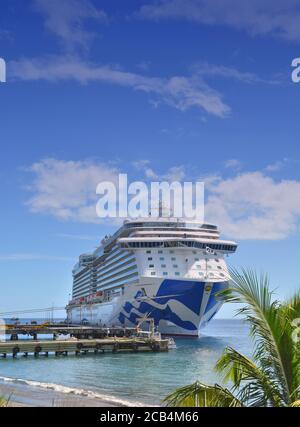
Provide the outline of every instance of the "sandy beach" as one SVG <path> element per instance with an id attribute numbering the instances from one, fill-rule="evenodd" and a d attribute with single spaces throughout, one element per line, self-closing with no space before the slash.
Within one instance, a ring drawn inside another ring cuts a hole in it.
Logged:
<path id="1" fill-rule="evenodd" d="M 0 381 L 0 396 L 2 396 L 9 399 L 8 407 L 88 407 L 111 407 L 132 406 L 121 401 L 119 402 L 113 397 L 109 401 L 109 396 L 102 398 L 98 395 L 90 396 L 94 394 L 87 391 L 86 393 L 82 390 L 76 390 L 68 392 L 60 392 L 54 389 L 28 385 L 26 384 L 19 384 L 16 382 L 6 382 Z"/>

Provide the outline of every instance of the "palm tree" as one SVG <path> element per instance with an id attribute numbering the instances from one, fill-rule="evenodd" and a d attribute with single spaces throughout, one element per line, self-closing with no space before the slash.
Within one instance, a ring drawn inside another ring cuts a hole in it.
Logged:
<path id="1" fill-rule="evenodd" d="M 264 274 L 259 277 L 251 270 L 242 269 L 241 272 L 232 269 L 230 273 L 231 278 L 229 288 L 219 295 L 228 302 L 242 303 L 243 307 L 237 313 L 242 314 L 250 326 L 250 334 L 254 341 L 254 350 L 252 360 L 230 347 L 226 348 L 217 363 L 215 368 L 217 373 L 221 375 L 225 384 L 230 383 L 230 390 L 218 384 L 212 385 L 206 385 L 199 382 L 177 389 L 165 398 L 164 402 L 167 406 L 212 407 L 242 407 L 247 406 L 270 407 L 285 407 L 289 406 L 300 407 L 300 336 L 295 328 L 295 320 L 300 318 L 300 292 L 290 299 L 282 303 L 273 300 L 273 294 L 270 290 L 268 277 Z"/>

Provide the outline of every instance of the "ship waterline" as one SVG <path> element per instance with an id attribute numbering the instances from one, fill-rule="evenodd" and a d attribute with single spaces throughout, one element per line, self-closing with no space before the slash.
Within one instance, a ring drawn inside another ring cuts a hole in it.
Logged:
<path id="1" fill-rule="evenodd" d="M 73 297 L 67 307 L 68 320 L 73 323 L 87 323 L 105 326 L 136 326 L 143 319 L 152 318 L 159 332 L 169 335 L 198 336 L 200 328 L 206 325 L 215 315 L 222 305 L 222 301 L 217 294 L 228 286 L 229 275 L 224 256 L 235 252 L 238 245 L 234 242 L 220 239 L 217 227 L 210 224 L 201 224 L 196 221 L 188 222 L 166 218 L 125 221 L 123 226 L 111 237 L 106 237 L 98 248 L 91 254 L 82 254 L 73 270 Z"/>

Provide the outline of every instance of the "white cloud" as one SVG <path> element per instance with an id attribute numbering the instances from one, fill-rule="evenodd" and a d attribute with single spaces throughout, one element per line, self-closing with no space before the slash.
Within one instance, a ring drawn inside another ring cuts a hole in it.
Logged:
<path id="1" fill-rule="evenodd" d="M 160 174 L 153 169 L 150 165 L 149 160 L 140 160 L 133 162 L 133 165 L 137 170 L 142 171 L 146 178 L 156 181 L 169 181 L 167 182 L 182 181 L 185 177 L 185 167 L 182 165 L 172 167 L 167 170 L 166 173 Z"/>
<path id="2" fill-rule="evenodd" d="M 155 2 L 151 2 L 147 5 L 143 5 L 138 13 L 140 17 L 157 21 L 163 19 L 183 19 L 206 25 L 223 25 L 231 27 L 235 29 L 245 31 L 251 35 L 269 35 L 283 38 L 283 39 L 300 42 L 300 6 L 298 0 L 253 0 L 249 1 L 233 0 L 160 0 Z"/>
<path id="3" fill-rule="evenodd" d="M 241 168 L 242 164 L 240 160 L 236 159 L 228 159 L 224 164 L 225 168 L 234 169 L 239 170 Z"/>
<path id="4" fill-rule="evenodd" d="M 151 65 L 151 61 L 142 61 L 137 64 L 136 65 L 138 69 L 139 67 L 139 69 L 144 71 L 148 71 Z"/>
<path id="5" fill-rule="evenodd" d="M 222 65 L 209 64 L 208 62 L 197 63 L 197 64 L 193 66 L 193 71 L 198 75 L 216 78 L 216 77 L 232 79 L 243 83 L 250 84 L 260 84 L 258 83 L 267 84 L 279 84 L 280 80 L 277 78 L 264 79 L 253 73 L 241 71 L 235 68 Z"/>
<path id="6" fill-rule="evenodd" d="M 99 198 L 96 194 L 96 188 L 99 182 L 104 181 L 114 182 L 118 186 L 119 171 L 116 167 L 94 161 L 66 161 L 51 158 L 45 159 L 33 164 L 28 170 L 33 176 L 33 180 L 27 189 L 33 194 L 26 203 L 31 212 L 38 213 L 47 214 L 61 220 L 88 223 L 105 223 L 106 219 L 100 219 L 96 213 L 96 204 Z M 132 162 L 136 169 L 143 173 L 147 180 L 161 181 L 166 180 L 171 181 L 183 179 L 185 173 L 183 166 L 171 167 L 166 173 L 159 176 L 150 166 L 147 160 Z M 85 240 L 90 240 L 90 236 L 80 236 L 64 234 L 60 237 Z M 113 224 L 120 224 L 120 220 L 116 218 Z"/>
<path id="7" fill-rule="evenodd" d="M 182 182 L 184 179 L 186 175 L 185 171 L 185 167 L 182 165 L 180 166 L 171 167 L 167 172 L 167 173 L 162 176 L 162 179 L 167 180 L 165 181 L 172 182 L 177 181 Z"/>
<path id="8" fill-rule="evenodd" d="M 241 239 L 270 240 L 284 239 L 299 231 L 300 215 L 300 181 L 292 180 L 276 180 L 262 172 L 245 172 L 228 179 L 215 175 L 204 178 L 206 195 L 205 220 L 219 225 L 223 233 L 230 238 Z M 119 171 L 113 166 L 91 161 L 65 161 L 53 159 L 47 159 L 36 163 L 29 169 L 34 175 L 33 181 L 30 188 L 33 193 L 27 204 L 30 210 L 35 213 L 45 213 L 59 219 L 80 222 L 97 223 L 101 221 L 96 215 L 95 207 L 97 200 L 95 189 L 99 181 L 105 180 L 117 182 Z M 158 182 L 164 180 L 173 181 L 188 180 L 184 166 L 171 167 L 164 173 L 158 174 L 151 166 L 148 160 L 134 162 L 136 167 L 148 179 L 152 180 L 152 174 Z M 118 220 L 115 225 L 119 224 Z"/>
<path id="9" fill-rule="evenodd" d="M 34 0 L 35 9 L 45 17 L 45 27 L 60 39 L 65 49 L 72 50 L 79 47 L 87 48 L 94 36 L 95 35 L 86 29 L 85 29 L 84 25 L 87 20 L 104 21 L 107 19 L 106 14 L 102 11 L 97 9 L 90 0 Z"/>
<path id="10" fill-rule="evenodd" d="M 268 172 L 277 172 L 285 167 L 286 165 L 289 161 L 289 159 L 285 158 L 285 159 L 277 161 L 266 166 L 265 171 Z"/>
<path id="11" fill-rule="evenodd" d="M 31 211 L 35 213 L 45 213 L 62 220 L 71 220 L 80 222 L 99 223 L 99 219 L 96 214 L 96 205 L 97 199 L 96 190 L 97 184 L 101 181 L 108 181 L 117 182 L 119 172 L 115 167 L 90 161 L 64 161 L 50 158 L 43 160 L 32 165 L 29 170 L 34 176 L 30 189 L 34 195 L 28 200 L 27 204 Z"/>
<path id="12" fill-rule="evenodd" d="M 144 173 L 145 177 L 150 179 L 157 180 L 158 178 L 158 176 L 150 166 L 149 167 L 150 163 L 149 160 L 139 160 L 133 162 L 133 166 L 139 171 L 141 171 Z"/>
<path id="13" fill-rule="evenodd" d="M 126 87 L 152 95 L 156 95 L 161 101 L 181 111 L 185 111 L 191 108 L 197 108 L 219 117 L 226 117 L 231 111 L 230 107 L 223 102 L 221 94 L 206 84 L 200 76 L 191 76 L 189 77 L 177 76 L 166 78 L 144 76 L 139 74 L 124 71 L 105 65 L 101 66 L 97 66 L 81 60 L 77 57 L 73 56 L 52 56 L 41 59 L 22 59 L 18 61 L 12 61 L 8 65 L 11 78 L 24 81 L 43 80 L 51 82 L 55 82 L 61 80 L 75 80 L 82 84 L 86 84 L 90 82 L 99 82 Z"/>
<path id="14" fill-rule="evenodd" d="M 206 190 L 208 194 L 206 209 L 206 220 L 216 222 L 228 236 L 240 239 L 258 239 L 265 240 L 286 238 L 296 231 L 299 231 L 300 209 L 300 200 L 297 196 L 300 192 L 300 181 L 286 180 L 276 181 L 260 172 L 253 172 L 240 174 L 233 178 L 224 180 L 220 179 L 215 179 L 206 184 Z"/>
<path id="15" fill-rule="evenodd" d="M 74 258 L 48 255 L 39 254 L 23 253 L 17 253 L 13 254 L 0 254 L 0 262 L 3 261 L 70 261 L 74 262 Z"/>

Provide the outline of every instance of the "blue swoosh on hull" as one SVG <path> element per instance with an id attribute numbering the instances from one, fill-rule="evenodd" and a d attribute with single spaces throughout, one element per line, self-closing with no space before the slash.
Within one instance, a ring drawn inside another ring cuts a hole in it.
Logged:
<path id="1" fill-rule="evenodd" d="M 167 279 L 162 282 L 156 295 L 155 302 L 161 305 L 165 305 L 171 300 L 175 300 L 183 304 L 197 315 L 199 315 L 204 292 L 205 282 L 177 280 L 171 280 Z M 127 301 L 123 307 L 123 310 L 127 315 L 121 312 L 118 318 L 121 324 L 125 323 L 126 319 L 132 323 L 137 325 L 137 319 L 147 313 L 154 319 L 156 325 L 158 325 L 161 320 L 167 320 L 180 327 L 190 331 L 197 330 L 199 326 L 189 321 L 184 321 L 175 313 L 171 309 L 168 304 L 165 308 L 157 308 L 144 301 L 140 302 L 140 305 L 136 307 L 131 303 Z M 225 287 L 228 282 L 223 282 L 214 284 L 208 303 L 209 307 L 206 311 L 218 303 L 214 294 Z M 141 295 L 140 290 L 135 296 L 136 302 Z M 132 312 L 134 308 L 141 314 L 137 314 Z"/>
<path id="2" fill-rule="evenodd" d="M 150 317 L 154 319 L 155 325 L 159 324 L 160 320 L 168 320 L 176 325 L 188 330 L 192 331 L 198 328 L 192 322 L 186 321 L 182 321 L 179 316 L 176 315 L 168 306 L 162 310 L 155 308 L 149 304 L 143 303 L 138 309 L 140 315 L 132 312 L 129 316 L 125 316 L 121 312 L 119 316 L 119 322 L 124 323 L 127 318 L 131 323 L 136 324 L 138 323 L 138 320 L 143 314 L 150 313 Z M 123 322 L 120 321 L 123 320 Z"/>

